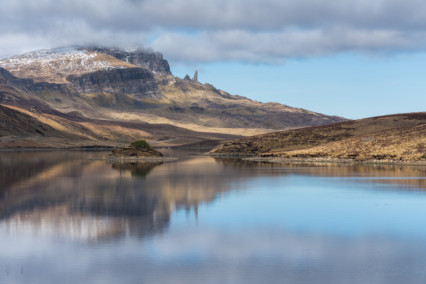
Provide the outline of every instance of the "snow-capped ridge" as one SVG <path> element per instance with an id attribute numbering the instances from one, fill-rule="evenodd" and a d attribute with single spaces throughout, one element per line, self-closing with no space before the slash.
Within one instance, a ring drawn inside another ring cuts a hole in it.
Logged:
<path id="1" fill-rule="evenodd" d="M 8 57 L 0 60 L 0 66 L 14 74 L 15 76 L 23 78 L 40 78 L 44 80 L 48 78 L 50 82 L 60 83 L 64 82 L 66 76 L 73 74 L 89 73 L 101 70 L 108 70 L 112 69 L 133 67 L 133 65 L 115 58 L 109 55 L 103 54 L 89 49 L 76 47 L 65 47 L 60 48 L 40 50 L 27 53 L 18 56 Z"/>

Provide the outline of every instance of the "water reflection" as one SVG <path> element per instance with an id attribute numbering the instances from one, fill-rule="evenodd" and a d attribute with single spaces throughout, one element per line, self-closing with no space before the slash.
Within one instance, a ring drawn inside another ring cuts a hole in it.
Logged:
<path id="1" fill-rule="evenodd" d="M 424 167 L 382 166 L 345 166 L 327 165 L 315 166 L 290 164 L 285 165 L 200 156 L 193 156 L 183 153 L 178 154 L 184 158 L 176 162 L 158 163 L 108 163 L 99 159 L 106 153 L 75 152 L 28 153 L 2 153 L 0 160 L 1 187 L 0 206 L 0 217 L 4 225 L 12 231 L 26 231 L 32 234 L 41 234 L 56 235 L 63 237 L 93 240 L 116 238 L 130 235 L 143 236 L 162 231 L 168 226 L 171 213 L 182 208 L 196 216 L 201 203 L 210 202 L 227 191 L 244 189 L 245 184 L 240 181 L 251 179 L 257 176 L 282 176 L 290 174 L 298 174 L 335 177 L 371 177 L 364 182 L 392 183 L 426 189 L 426 180 L 421 178 L 425 172 Z M 393 177 L 392 179 L 383 179 L 383 177 Z M 394 177 L 404 177 L 400 180 Z M 375 177 L 382 177 L 378 181 Z"/>
<path id="2" fill-rule="evenodd" d="M 179 161 L 159 163 L 110 163 L 99 159 L 107 153 L 73 152 L 22 153 L 0 153 L 1 190 L 0 203 L 0 283 L 56 283 L 60 282 L 81 283 L 257 283 L 425 283 L 426 272 L 423 268 L 426 264 L 426 231 L 422 217 L 426 213 L 425 168 L 395 166 L 285 165 L 199 156 L 181 151 Z"/>
<path id="3" fill-rule="evenodd" d="M 143 177 L 145 177 L 157 166 L 162 164 L 162 162 L 126 162 L 122 161 L 120 162 L 116 162 L 112 163 L 112 168 L 121 171 L 130 171 L 132 175 L 132 176 L 145 178 Z"/>
<path id="4" fill-rule="evenodd" d="M 336 178 L 337 177 L 352 179 L 358 182 L 376 183 L 385 184 L 393 184 L 399 187 L 403 186 L 408 189 L 417 189 L 426 190 L 426 166 L 395 165 L 373 164 L 368 164 L 362 165 L 358 164 L 354 165 L 330 164 L 319 163 L 315 164 L 302 163 L 300 164 L 281 164 L 281 167 L 283 167 L 290 171 L 302 174 L 306 174 L 315 176 L 330 177 Z"/>
<path id="5" fill-rule="evenodd" d="M 111 164 L 99 159 L 106 153 L 74 152 L 56 152 L 38 153 L 2 153 L 0 160 L 0 171 L 3 175 L 0 202 L 0 217 L 7 228 L 13 232 L 21 230 L 33 234 L 44 234 L 69 238 L 92 240 L 115 238 L 130 235 L 144 236 L 164 230 L 168 225 L 171 213 L 182 208 L 197 215 L 199 203 L 211 201 L 217 196 L 231 189 L 237 190 L 239 186 L 231 187 L 231 183 L 239 179 L 248 179 L 256 175 L 265 174 L 261 171 L 252 171 L 248 169 L 257 169 L 257 165 L 249 163 L 244 166 L 238 162 L 229 166 L 209 157 L 191 156 L 184 153 L 179 153 L 183 158 L 177 162 L 161 163 L 150 163 L 146 162 L 132 163 L 115 162 Z"/>

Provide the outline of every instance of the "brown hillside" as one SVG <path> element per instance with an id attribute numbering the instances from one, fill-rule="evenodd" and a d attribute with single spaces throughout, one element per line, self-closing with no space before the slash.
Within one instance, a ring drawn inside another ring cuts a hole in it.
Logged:
<path id="1" fill-rule="evenodd" d="M 23 113 L 7 107 L 0 105 L 0 136 L 3 140 L 9 137 L 25 137 L 29 136 L 44 137 L 70 137 L 63 133 L 53 128 L 46 124 L 42 123 L 38 120 L 30 116 Z"/>
<path id="2" fill-rule="evenodd" d="M 245 138 L 225 143 L 211 151 L 212 154 L 235 155 L 249 155 L 296 158 L 337 158 L 363 160 L 375 159 L 380 160 L 426 160 L 426 113 L 408 113 L 370 118 L 327 125 L 272 133 Z"/>

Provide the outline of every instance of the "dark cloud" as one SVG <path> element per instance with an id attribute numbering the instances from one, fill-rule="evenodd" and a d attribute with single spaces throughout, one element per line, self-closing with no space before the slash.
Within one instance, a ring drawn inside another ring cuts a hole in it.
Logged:
<path id="1" fill-rule="evenodd" d="M 219 0 L 213 1 L 191 0 L 77 0 L 73 1 L 57 0 L 1 0 L 0 21 L 0 41 L 2 45 L 1 56 L 38 48 L 74 44 L 91 44 L 114 45 L 126 47 L 144 45 L 163 51 L 167 57 L 176 60 L 210 61 L 219 60 L 238 60 L 258 62 L 275 62 L 291 57 L 305 57 L 344 52 L 361 52 L 406 51 L 421 50 L 425 49 L 424 32 L 426 25 L 426 3 L 418 0 L 357 0 L 328 1 L 306 0 L 289 1 L 275 0 Z"/>

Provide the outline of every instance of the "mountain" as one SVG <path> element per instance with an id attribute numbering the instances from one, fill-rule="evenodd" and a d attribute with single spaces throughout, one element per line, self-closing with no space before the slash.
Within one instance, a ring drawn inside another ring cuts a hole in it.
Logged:
<path id="1" fill-rule="evenodd" d="M 197 143 L 203 140 L 216 140 L 262 133 L 279 130 L 326 124 L 343 121 L 343 118 L 325 115 L 276 103 L 261 103 L 241 96 L 231 95 L 208 84 L 203 84 L 195 80 L 178 78 L 171 73 L 169 64 L 160 53 L 144 50 L 128 51 L 95 47 L 71 47 L 32 52 L 0 60 L 0 104 L 30 116 L 61 132 L 87 139 L 87 143 L 75 140 L 75 144 L 84 143 L 110 144 L 130 141 L 138 137 L 142 137 L 156 143 L 167 145 L 180 145 L 190 143 Z"/>
<path id="2" fill-rule="evenodd" d="M 363 160 L 426 160 L 426 112 L 418 113 L 397 114 L 344 122 L 328 125 L 277 132 L 254 136 L 228 142 L 213 149 L 210 153 L 218 155 L 251 155 L 263 157 L 302 158 L 333 158 Z"/>

